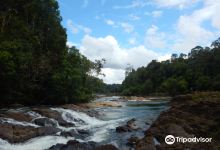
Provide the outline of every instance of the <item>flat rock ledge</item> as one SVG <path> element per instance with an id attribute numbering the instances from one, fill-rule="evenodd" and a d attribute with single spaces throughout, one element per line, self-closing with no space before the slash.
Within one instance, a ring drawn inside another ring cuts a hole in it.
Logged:
<path id="1" fill-rule="evenodd" d="M 11 143 L 19 143 L 24 142 L 32 138 L 40 136 L 50 135 L 54 135 L 61 130 L 56 128 L 50 127 L 39 127 L 37 128 L 29 126 L 23 126 L 8 124 L 0 124 L 0 137 L 5 140 L 6 140 Z"/>
<path id="2" fill-rule="evenodd" d="M 216 99 L 210 100 L 207 96 L 207 99 L 198 100 L 194 100 L 191 95 L 182 96 L 174 97 L 170 103 L 171 107 L 170 109 L 162 113 L 159 117 L 151 126 L 145 133 L 145 137 L 138 141 L 136 145 L 136 150 L 183 150 L 187 149 L 192 150 L 217 150 L 220 146 L 220 140 L 218 132 L 219 132 L 220 120 L 220 99 Z M 187 138 L 192 137 L 196 137 L 213 138 L 211 143 L 179 143 L 175 142 L 174 144 L 170 145 L 165 143 L 165 136 L 170 135 Z"/>
<path id="3" fill-rule="evenodd" d="M 97 143 L 93 142 L 80 142 L 76 140 L 71 140 L 66 143 L 68 144 L 57 144 L 49 148 L 49 150 L 118 150 L 115 146 L 110 144 L 104 145 L 98 145 Z"/>

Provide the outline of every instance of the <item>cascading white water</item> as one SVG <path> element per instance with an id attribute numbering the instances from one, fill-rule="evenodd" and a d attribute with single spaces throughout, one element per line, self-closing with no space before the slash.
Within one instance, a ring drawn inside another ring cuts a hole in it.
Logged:
<path id="1" fill-rule="evenodd" d="M 108 131 L 112 130 L 110 129 L 115 129 L 120 123 L 126 120 L 128 120 L 129 119 L 125 117 L 125 118 L 118 119 L 105 121 L 97 119 L 98 118 L 92 117 L 90 116 L 85 113 L 81 112 L 74 111 L 74 110 L 59 108 L 52 108 L 50 109 L 55 110 L 61 113 L 64 120 L 68 122 L 73 123 L 77 126 L 73 128 L 63 128 L 64 130 L 75 129 L 88 129 L 93 131 L 93 134 L 89 136 L 84 140 L 87 141 L 91 141 L 100 142 L 106 139 L 108 135 Z"/>
<path id="2" fill-rule="evenodd" d="M 59 143 L 61 143 L 66 144 L 69 140 L 73 140 L 75 138 L 67 138 L 60 136 L 45 136 L 41 137 L 38 137 L 31 139 L 26 142 L 17 144 L 11 144 L 4 140 L 0 139 L 0 150 L 44 150 L 50 148 L 50 147 Z"/>
<path id="3" fill-rule="evenodd" d="M 82 112 L 78 112 L 73 110 L 60 108 L 50 108 L 53 110 L 57 111 L 61 113 L 64 120 L 68 122 L 73 123 L 78 127 L 78 126 L 89 125 L 100 125 L 104 123 L 105 123 L 105 122 L 94 117 L 91 117 L 86 114 Z"/>
<path id="4" fill-rule="evenodd" d="M 160 111 L 148 108 L 148 105 L 139 108 L 133 107 L 129 107 L 124 104 L 124 107 L 118 108 L 107 108 L 97 109 L 97 111 L 102 112 L 106 115 L 101 117 L 105 120 L 101 120 L 95 117 L 91 117 L 85 113 L 72 110 L 68 109 L 58 108 L 51 108 L 51 110 L 59 112 L 62 116 L 63 120 L 67 121 L 67 122 L 75 124 L 75 126 L 67 127 L 61 126 L 57 123 L 56 128 L 62 129 L 63 133 L 68 132 L 72 132 L 72 128 L 77 133 L 81 128 L 89 132 L 83 138 L 83 135 L 78 137 L 76 135 L 78 141 L 91 141 L 105 143 L 110 143 L 115 142 L 115 145 L 120 144 L 122 138 L 127 143 L 127 137 L 119 136 L 116 134 L 115 129 L 117 126 L 125 124 L 127 120 L 128 120 L 134 117 L 137 117 L 144 121 L 148 118 L 149 119 L 153 115 L 155 118 Z M 37 137 L 29 140 L 23 143 L 15 144 L 11 144 L 4 140 L 0 139 L 0 150 L 43 150 L 48 148 L 59 143 L 65 143 L 70 140 L 75 138 L 71 137 L 67 138 L 61 136 L 60 132 L 55 136 L 47 136 Z M 18 121 L 11 119 L 7 118 L 3 118 L 0 123 L 7 123 L 20 125 L 25 126 L 33 126 L 37 127 L 38 126 L 32 123 Z M 35 112 L 28 109 L 23 110 L 15 110 L 17 111 L 21 111 L 29 115 L 34 119 L 45 117 Z M 48 118 L 56 122 L 58 121 L 51 118 Z M 83 134 L 82 132 L 78 134 Z M 162 110 L 160 106 L 161 111 Z M 14 110 L 9 110 L 12 111 Z"/>
<path id="5" fill-rule="evenodd" d="M 2 123 L 7 123 L 17 125 L 26 126 L 39 127 L 38 125 L 31 123 L 23 121 L 19 121 L 9 118 L 1 118 L 0 121 Z"/>
<path id="6" fill-rule="evenodd" d="M 33 118 L 36 118 L 41 117 L 43 116 L 38 113 L 33 111 L 29 111 L 25 113 L 27 114 Z"/>
<path id="7" fill-rule="evenodd" d="M 57 111 L 61 113 L 64 120 L 68 122 L 74 123 L 77 127 L 62 127 L 58 125 L 57 127 L 63 130 L 76 129 L 93 129 L 93 134 L 92 134 L 85 139 L 85 141 L 92 141 L 99 142 L 105 139 L 107 130 L 112 129 L 113 129 L 117 126 L 119 122 L 120 122 L 126 119 L 121 119 L 106 121 L 100 120 L 94 117 L 90 117 L 90 116 L 82 112 L 79 112 L 72 110 L 60 108 L 50 108 L 53 110 Z M 7 140 L 0 139 L 0 150 L 42 150 L 47 149 L 50 147 L 59 143 L 64 143 L 64 144 L 68 141 L 75 138 L 71 137 L 67 138 L 60 136 L 44 136 L 42 137 L 38 137 L 31 139 L 26 142 L 17 144 L 11 144 L 6 141 Z M 36 125 L 31 123 L 26 122 L 22 122 L 7 118 L 1 120 L 3 124 L 5 122 L 12 124 L 15 124 L 25 126 L 29 126 L 40 127 Z M 34 118 L 39 118 L 44 117 L 39 114 L 31 111 L 30 111 L 26 113 L 28 114 Z M 52 119 L 55 121 L 57 120 Z M 80 139 L 76 139 L 79 140 L 80 142 Z"/>

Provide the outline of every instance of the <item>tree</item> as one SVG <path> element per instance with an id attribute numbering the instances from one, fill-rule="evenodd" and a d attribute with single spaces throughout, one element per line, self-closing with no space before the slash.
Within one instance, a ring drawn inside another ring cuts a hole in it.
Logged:
<path id="1" fill-rule="evenodd" d="M 130 73 L 132 72 L 133 68 L 133 66 L 129 64 L 127 64 L 127 67 L 125 69 L 125 76 L 126 78 L 129 74 Z"/>
<path id="2" fill-rule="evenodd" d="M 196 90 L 203 91 L 212 89 L 211 88 L 211 79 L 209 77 L 205 76 L 200 76 L 196 81 Z"/>
<path id="3" fill-rule="evenodd" d="M 168 93 L 172 95 L 184 93 L 188 91 L 192 92 L 193 91 L 220 90 L 219 86 L 220 64 L 220 49 L 219 45 L 220 38 L 212 43 L 211 47 L 205 47 L 197 46 L 191 50 L 187 57 L 187 55 L 181 53 L 178 58 L 178 54 L 172 54 L 171 61 L 169 60 L 158 62 L 156 60 L 152 60 L 146 67 L 141 67 L 134 70 L 128 74 L 122 84 L 122 90 L 124 94 L 135 95 L 139 94 L 144 95 L 153 93 L 162 92 Z M 152 91 L 149 93 L 146 91 Z"/>
<path id="4" fill-rule="evenodd" d="M 173 96 L 179 94 L 185 93 L 187 90 L 187 82 L 184 80 L 179 80 L 174 78 L 170 78 L 168 79 L 162 83 L 161 87 L 162 91 L 167 92 L 171 95 Z"/>
<path id="5" fill-rule="evenodd" d="M 171 57 L 171 61 L 173 61 L 178 58 L 178 54 L 172 54 Z"/>
<path id="6" fill-rule="evenodd" d="M 213 42 L 212 42 L 211 46 L 217 49 L 218 48 L 220 48 L 220 36 L 218 39 Z"/>
<path id="7" fill-rule="evenodd" d="M 2 0 L 0 3 L 0 63 L 1 70 L 0 75 L 0 88 L 1 100 L 0 104 L 7 104 L 18 103 L 31 105 L 36 104 L 53 104 L 66 103 L 85 102 L 91 99 L 93 91 L 88 86 L 89 82 L 93 77 L 89 74 L 92 70 L 100 74 L 104 60 L 97 60 L 96 62 L 92 62 L 82 55 L 76 47 L 72 47 L 68 48 L 66 45 L 67 38 L 66 31 L 61 24 L 62 19 L 59 12 L 58 2 L 55 0 L 18 0 Z"/>

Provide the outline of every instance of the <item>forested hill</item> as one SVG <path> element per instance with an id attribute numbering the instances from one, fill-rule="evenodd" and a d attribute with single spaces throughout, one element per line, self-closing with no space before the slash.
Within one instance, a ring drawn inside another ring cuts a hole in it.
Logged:
<path id="1" fill-rule="evenodd" d="M 67 103 L 84 102 L 90 100 L 95 86 L 102 85 L 102 81 L 89 75 L 92 71 L 98 73 L 99 73 L 102 66 L 101 61 L 92 62 L 78 52 L 80 51 L 73 47 L 70 48 L 66 46 L 67 37 L 65 29 L 61 25 L 61 18 L 58 7 L 58 2 L 55 0 L 0 0 L 0 69 L 0 104 L 3 105 L 15 103 L 28 104 L 52 104 Z"/>
<path id="2" fill-rule="evenodd" d="M 161 93 L 173 95 L 177 94 L 181 94 L 194 91 L 220 91 L 220 38 L 212 43 L 211 47 L 204 47 L 198 46 L 192 49 L 188 55 L 184 54 L 176 55 L 178 54 L 173 54 L 170 60 L 160 62 L 153 60 L 145 67 L 138 68 L 137 70 L 132 69 L 128 70 L 127 75 L 125 79 L 122 84 L 123 95 L 148 95 L 154 93 Z"/>

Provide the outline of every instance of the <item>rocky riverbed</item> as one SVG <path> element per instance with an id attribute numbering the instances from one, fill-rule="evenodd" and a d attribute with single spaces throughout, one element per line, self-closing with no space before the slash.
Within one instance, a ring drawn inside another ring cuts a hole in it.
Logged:
<path id="1" fill-rule="evenodd" d="M 161 113 L 159 117 L 148 129 L 145 133 L 145 137 L 137 141 L 136 146 L 136 150 L 186 150 L 184 149 L 193 150 L 218 150 L 220 147 L 220 100 L 219 93 L 212 92 L 214 93 L 196 93 L 191 95 L 187 95 L 179 96 L 173 98 L 170 103 L 171 108 L 168 110 Z M 179 137 L 190 138 L 195 137 L 199 138 L 201 137 L 208 138 L 212 138 L 212 142 L 183 143 L 176 142 L 173 144 L 169 145 L 165 143 L 165 137 L 168 135 L 172 135 L 175 137 Z"/>
<path id="2" fill-rule="evenodd" d="M 0 110 L 0 150 L 43 150 L 47 149 L 52 150 L 70 150 L 74 149 L 87 150 L 140 150 L 182 150 L 186 149 L 193 150 L 215 150 L 219 149 L 220 137 L 220 101 L 218 93 L 198 93 L 196 94 L 179 96 L 175 97 L 170 101 L 166 98 L 120 97 L 106 97 L 98 98 L 95 102 L 77 105 L 70 104 L 53 107 L 44 106 L 38 107 L 29 107 L 5 108 Z M 165 144 L 165 138 L 168 134 L 177 137 L 189 138 L 196 137 L 212 138 L 212 142 L 208 143 L 180 143 L 176 142 L 171 145 Z"/>
<path id="3" fill-rule="evenodd" d="M 136 142 L 144 137 L 144 132 L 159 115 L 160 113 L 168 108 L 168 100 L 159 100 L 155 101 L 148 99 L 142 101 L 133 99 L 132 100 L 113 96 L 111 97 L 102 97 L 91 103 L 78 105 L 69 104 L 55 107 L 42 106 L 38 107 L 24 107 L 20 106 L 16 108 L 5 108 L 0 110 L 0 150 L 42 150 L 46 149 L 55 150 L 67 150 L 71 149 L 100 150 L 102 149 L 109 150 L 121 149 L 119 150 L 135 149 Z"/>

